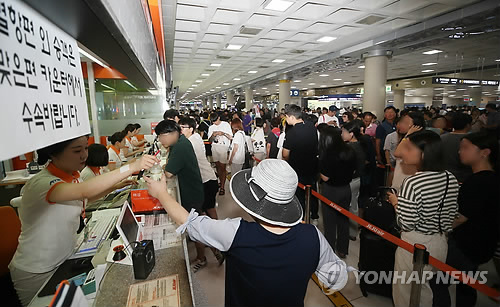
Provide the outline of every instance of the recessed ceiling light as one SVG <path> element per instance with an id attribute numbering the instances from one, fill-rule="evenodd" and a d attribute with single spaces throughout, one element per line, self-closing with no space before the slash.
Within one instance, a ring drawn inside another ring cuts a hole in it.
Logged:
<path id="1" fill-rule="evenodd" d="M 213 63 L 209 66 L 215 67 L 219 67 L 223 64 L 217 63 Z"/>
<path id="2" fill-rule="evenodd" d="M 192 87 L 197 87 L 198 85 L 197 84 L 193 84 Z"/>
<path id="3" fill-rule="evenodd" d="M 260 93 L 256 93 L 256 95 L 260 95 Z"/>
<path id="4" fill-rule="evenodd" d="M 197 80 L 194 82 L 198 83 L 202 83 L 204 81 L 202 80 Z"/>
<path id="5" fill-rule="evenodd" d="M 223 85 L 227 85 L 226 86 L 230 84 L 231 83 L 223 83 Z"/>
<path id="6" fill-rule="evenodd" d="M 500 62 L 500 59 L 498 59 L 494 61 L 499 62 Z"/>
<path id="7" fill-rule="evenodd" d="M 282 63 L 286 61 L 283 59 L 276 59 L 271 62 L 276 63 Z"/>
<path id="8" fill-rule="evenodd" d="M 321 85 L 322 86 L 319 86 L 323 88 L 327 86 L 325 85 Z"/>
<path id="9" fill-rule="evenodd" d="M 270 1 L 264 5 L 264 9 L 269 10 L 284 12 L 285 11 L 291 6 L 292 6 L 294 2 L 290 1 L 282 0 L 272 0 Z"/>
<path id="10" fill-rule="evenodd" d="M 302 90 L 307 90 L 309 88 L 302 88 Z"/>
<path id="11" fill-rule="evenodd" d="M 307 85 L 311 86 L 315 85 L 315 83 L 310 83 Z"/>
<path id="12" fill-rule="evenodd" d="M 423 94 L 422 97 L 427 97 L 429 95 Z"/>
<path id="13" fill-rule="evenodd" d="M 291 86 L 292 89 L 296 89 L 298 87 L 294 86 Z"/>
<path id="14" fill-rule="evenodd" d="M 238 50 L 242 48 L 242 45 L 231 44 L 227 44 L 229 45 L 226 45 L 226 49 L 231 50 Z"/>
<path id="15" fill-rule="evenodd" d="M 345 81 L 344 84 L 351 84 L 353 82 Z"/>
<path id="16" fill-rule="evenodd" d="M 239 78 L 235 78 L 232 80 L 238 81 L 242 79 Z"/>
<path id="17" fill-rule="evenodd" d="M 213 91 L 212 92 L 216 90 L 212 89 L 209 91 Z"/>
<path id="18" fill-rule="evenodd" d="M 206 77 L 210 76 L 210 74 L 204 73 L 200 75 Z"/>
<path id="19" fill-rule="evenodd" d="M 423 73 L 433 72 L 434 70 L 429 69 L 427 70 L 422 70 Z"/>
<path id="20" fill-rule="evenodd" d="M 363 69 L 366 67 L 363 65 L 360 66 L 358 66 L 358 68 Z"/>
<path id="21" fill-rule="evenodd" d="M 190 87 L 189 89 L 188 87 L 188 90 L 192 90 L 193 88 L 194 87 Z"/>
<path id="22" fill-rule="evenodd" d="M 279 87 L 279 84 L 274 85 L 277 87 Z"/>
<path id="23" fill-rule="evenodd" d="M 218 86 L 217 85 L 216 89 L 220 89 L 222 87 Z"/>
<path id="24" fill-rule="evenodd" d="M 334 81 L 341 81 L 343 79 L 337 78 L 335 79 L 332 80 Z"/>
<path id="25" fill-rule="evenodd" d="M 330 75 L 326 74 L 321 74 L 318 76 L 323 77 L 327 77 Z"/>
<path id="26" fill-rule="evenodd" d="M 295 80 L 292 82 L 296 83 L 300 83 L 302 81 L 300 80 Z"/>
<path id="27" fill-rule="evenodd" d="M 458 91 L 466 91 L 466 89 L 458 88 L 460 89 L 455 89 Z"/>
<path id="28" fill-rule="evenodd" d="M 250 74 L 255 74 L 259 71 L 252 70 L 247 72 Z"/>
<path id="29" fill-rule="evenodd" d="M 424 66 L 428 66 L 435 65 L 438 63 L 430 62 L 429 63 L 425 63 L 421 64 Z"/>
<path id="30" fill-rule="evenodd" d="M 440 53 L 443 51 L 439 50 L 431 50 L 429 51 L 423 52 L 423 54 L 430 55 Z"/>
<path id="31" fill-rule="evenodd" d="M 329 36 L 324 36 L 322 37 L 317 40 L 318 42 L 322 42 L 327 43 L 332 41 L 338 38 Z"/>
<path id="32" fill-rule="evenodd" d="M 261 89 L 266 90 L 268 89 L 264 87 L 264 88 Z"/>

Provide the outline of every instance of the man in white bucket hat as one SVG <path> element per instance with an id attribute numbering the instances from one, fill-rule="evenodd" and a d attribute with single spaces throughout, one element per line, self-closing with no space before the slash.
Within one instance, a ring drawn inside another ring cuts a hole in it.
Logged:
<path id="1" fill-rule="evenodd" d="M 233 176 L 230 183 L 231 194 L 238 205 L 253 217 L 256 222 L 248 222 L 239 218 L 220 220 L 213 220 L 206 216 L 201 216 L 193 210 L 189 213 L 167 193 L 165 178 L 158 182 L 147 178 L 149 194 L 158 199 L 172 219 L 179 225 L 178 234 L 187 231 L 192 240 L 197 241 L 226 253 L 225 306 L 303 306 L 309 279 L 314 272 L 323 284 L 333 291 L 341 290 L 347 282 L 346 264 L 337 257 L 321 232 L 313 225 L 301 223 L 303 212 L 302 207 L 295 195 L 298 179 L 296 174 L 286 161 L 267 158 L 254 168 L 240 171 Z"/>

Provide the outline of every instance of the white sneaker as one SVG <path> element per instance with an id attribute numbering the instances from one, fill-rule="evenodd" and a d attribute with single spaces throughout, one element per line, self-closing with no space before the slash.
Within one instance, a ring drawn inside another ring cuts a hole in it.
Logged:
<path id="1" fill-rule="evenodd" d="M 320 225 L 319 224 L 319 219 L 311 219 L 311 224 L 315 225 L 316 226 Z"/>
<path id="2" fill-rule="evenodd" d="M 191 265 L 191 266 L 193 273 L 195 273 L 199 270 L 207 265 L 207 261 L 205 257 L 205 260 L 196 259 Z"/>

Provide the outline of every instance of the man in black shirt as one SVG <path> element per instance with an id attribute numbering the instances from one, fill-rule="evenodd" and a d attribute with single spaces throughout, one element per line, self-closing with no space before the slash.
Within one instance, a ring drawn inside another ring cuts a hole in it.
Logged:
<path id="1" fill-rule="evenodd" d="M 285 110 L 286 120 L 289 125 L 294 127 L 286 133 L 283 149 L 283 159 L 287 161 L 297 174 L 300 184 L 315 186 L 318 174 L 318 136 L 317 131 L 313 124 L 304 122 L 303 118 L 304 114 L 299 106 L 293 104 L 287 106 Z M 315 201 L 311 201 L 311 219 L 315 220 L 319 218 L 318 213 L 318 203 Z M 296 195 L 305 209 L 305 193 L 303 189 L 297 188 Z"/>

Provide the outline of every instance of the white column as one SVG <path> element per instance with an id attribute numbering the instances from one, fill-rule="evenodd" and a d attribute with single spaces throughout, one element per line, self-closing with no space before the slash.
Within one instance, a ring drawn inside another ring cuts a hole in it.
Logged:
<path id="1" fill-rule="evenodd" d="M 93 136 L 94 134 L 95 143 L 100 144 L 100 135 L 98 125 L 98 117 L 96 101 L 96 96 L 94 76 L 94 72 L 92 62 L 87 62 L 87 69 L 89 89 L 89 94 L 91 110 L 92 118 Z"/>
<path id="2" fill-rule="evenodd" d="M 245 107 L 247 110 L 251 110 L 253 107 L 253 90 L 251 87 L 247 87 L 245 90 Z"/>
<path id="3" fill-rule="evenodd" d="M 285 105 L 290 104 L 290 91 L 291 87 L 290 80 L 286 79 L 281 79 L 279 85 L 279 97 L 278 112 L 281 112 L 281 109 L 285 107 Z"/>
<path id="4" fill-rule="evenodd" d="M 229 90 L 230 91 L 226 91 L 227 102 L 226 107 L 226 109 L 229 105 L 233 105 L 235 104 L 234 93 L 233 91 Z"/>
<path id="5" fill-rule="evenodd" d="M 221 95 L 220 93 L 216 95 L 216 105 L 219 109 L 221 106 Z"/>
<path id="6" fill-rule="evenodd" d="M 213 107 L 213 96 L 209 96 L 208 99 L 207 108 L 211 110 Z"/>
<path id="7" fill-rule="evenodd" d="M 393 91 L 394 97 L 393 106 L 401 111 L 404 110 L 405 106 L 404 108 L 405 91 L 404 89 L 402 90 L 398 89 Z"/>
<path id="8" fill-rule="evenodd" d="M 386 50 L 374 50 L 376 51 L 369 52 L 363 55 L 365 60 L 364 83 L 363 106 L 363 111 L 369 111 L 376 114 L 379 119 L 383 119 L 385 104 L 386 106 L 386 88 L 385 86 L 387 78 L 388 55 Z"/>
<path id="9" fill-rule="evenodd" d="M 470 104 L 471 104 L 477 107 L 480 107 L 482 97 L 481 88 L 475 88 L 472 92 L 471 90 L 470 99 Z"/>

